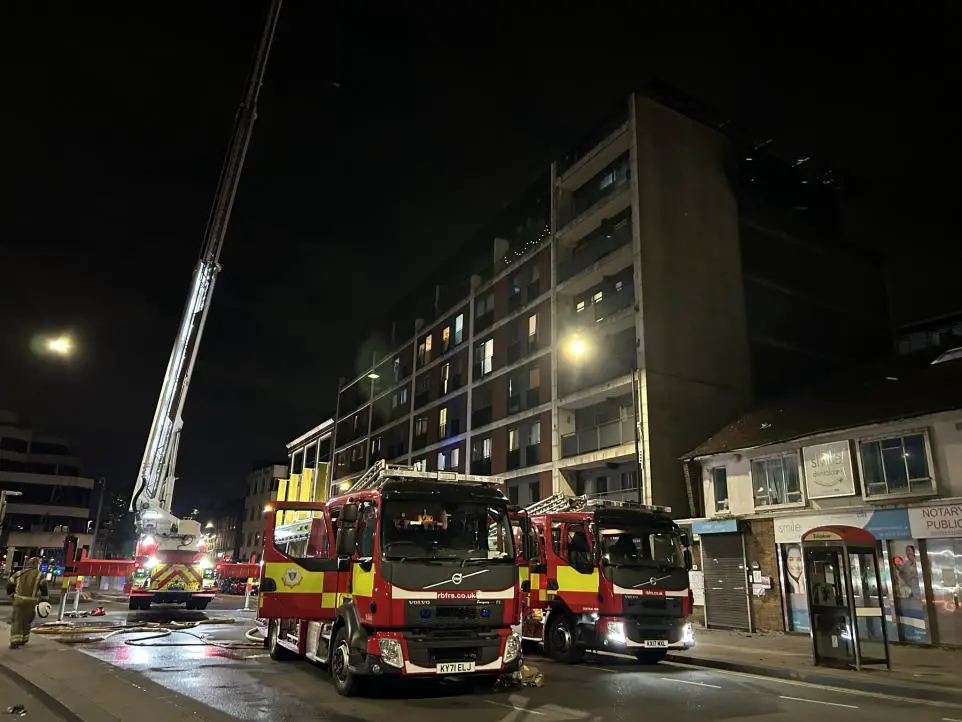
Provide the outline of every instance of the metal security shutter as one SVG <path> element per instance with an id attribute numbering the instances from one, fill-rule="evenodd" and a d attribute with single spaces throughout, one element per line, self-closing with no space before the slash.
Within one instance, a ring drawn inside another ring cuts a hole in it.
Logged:
<path id="1" fill-rule="evenodd" d="M 731 534 L 706 534 L 701 536 L 706 604 L 706 625 L 710 628 L 718 628 L 751 631 L 743 535 L 735 533 Z"/>

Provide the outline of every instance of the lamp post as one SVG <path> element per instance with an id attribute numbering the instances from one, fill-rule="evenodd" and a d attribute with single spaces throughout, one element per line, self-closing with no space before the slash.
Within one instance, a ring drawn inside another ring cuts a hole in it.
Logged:
<path id="1" fill-rule="evenodd" d="M 640 402 L 640 380 L 635 357 L 628 357 L 628 364 L 631 376 L 631 388 L 634 434 L 634 460 L 636 474 L 638 503 L 645 504 L 643 481 L 642 444 Z M 569 337 L 564 344 L 565 351 L 574 361 L 581 361 L 587 358 L 593 347 L 584 336 L 576 333 Z M 624 361 L 625 357 L 621 354 L 615 355 Z"/>

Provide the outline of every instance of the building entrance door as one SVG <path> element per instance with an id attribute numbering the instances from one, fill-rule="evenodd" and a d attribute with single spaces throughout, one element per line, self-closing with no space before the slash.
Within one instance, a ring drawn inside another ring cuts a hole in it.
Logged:
<path id="1" fill-rule="evenodd" d="M 713 628 L 751 631 L 751 623 L 743 536 L 739 533 L 724 533 L 720 534 L 706 534 L 701 536 L 705 593 L 706 627 Z"/>

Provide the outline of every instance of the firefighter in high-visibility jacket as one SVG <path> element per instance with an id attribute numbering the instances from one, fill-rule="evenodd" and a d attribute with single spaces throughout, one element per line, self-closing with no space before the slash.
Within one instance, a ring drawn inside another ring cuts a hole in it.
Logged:
<path id="1" fill-rule="evenodd" d="M 35 616 L 37 603 L 48 596 L 48 589 L 40 569 L 40 559 L 32 556 L 27 562 L 24 568 L 11 576 L 7 585 L 7 593 L 13 597 L 10 637 L 10 648 L 15 649 L 27 643 L 29 638 L 31 624 Z"/>

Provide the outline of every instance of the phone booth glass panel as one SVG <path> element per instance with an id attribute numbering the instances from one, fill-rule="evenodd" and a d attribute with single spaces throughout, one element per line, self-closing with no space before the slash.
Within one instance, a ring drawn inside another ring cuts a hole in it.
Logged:
<path id="1" fill-rule="evenodd" d="M 811 617 L 811 634 L 815 664 L 860 668 L 864 665 L 889 664 L 877 544 L 870 532 L 854 527 L 832 526 L 813 529 L 803 535 L 802 542 L 807 592 Z"/>

